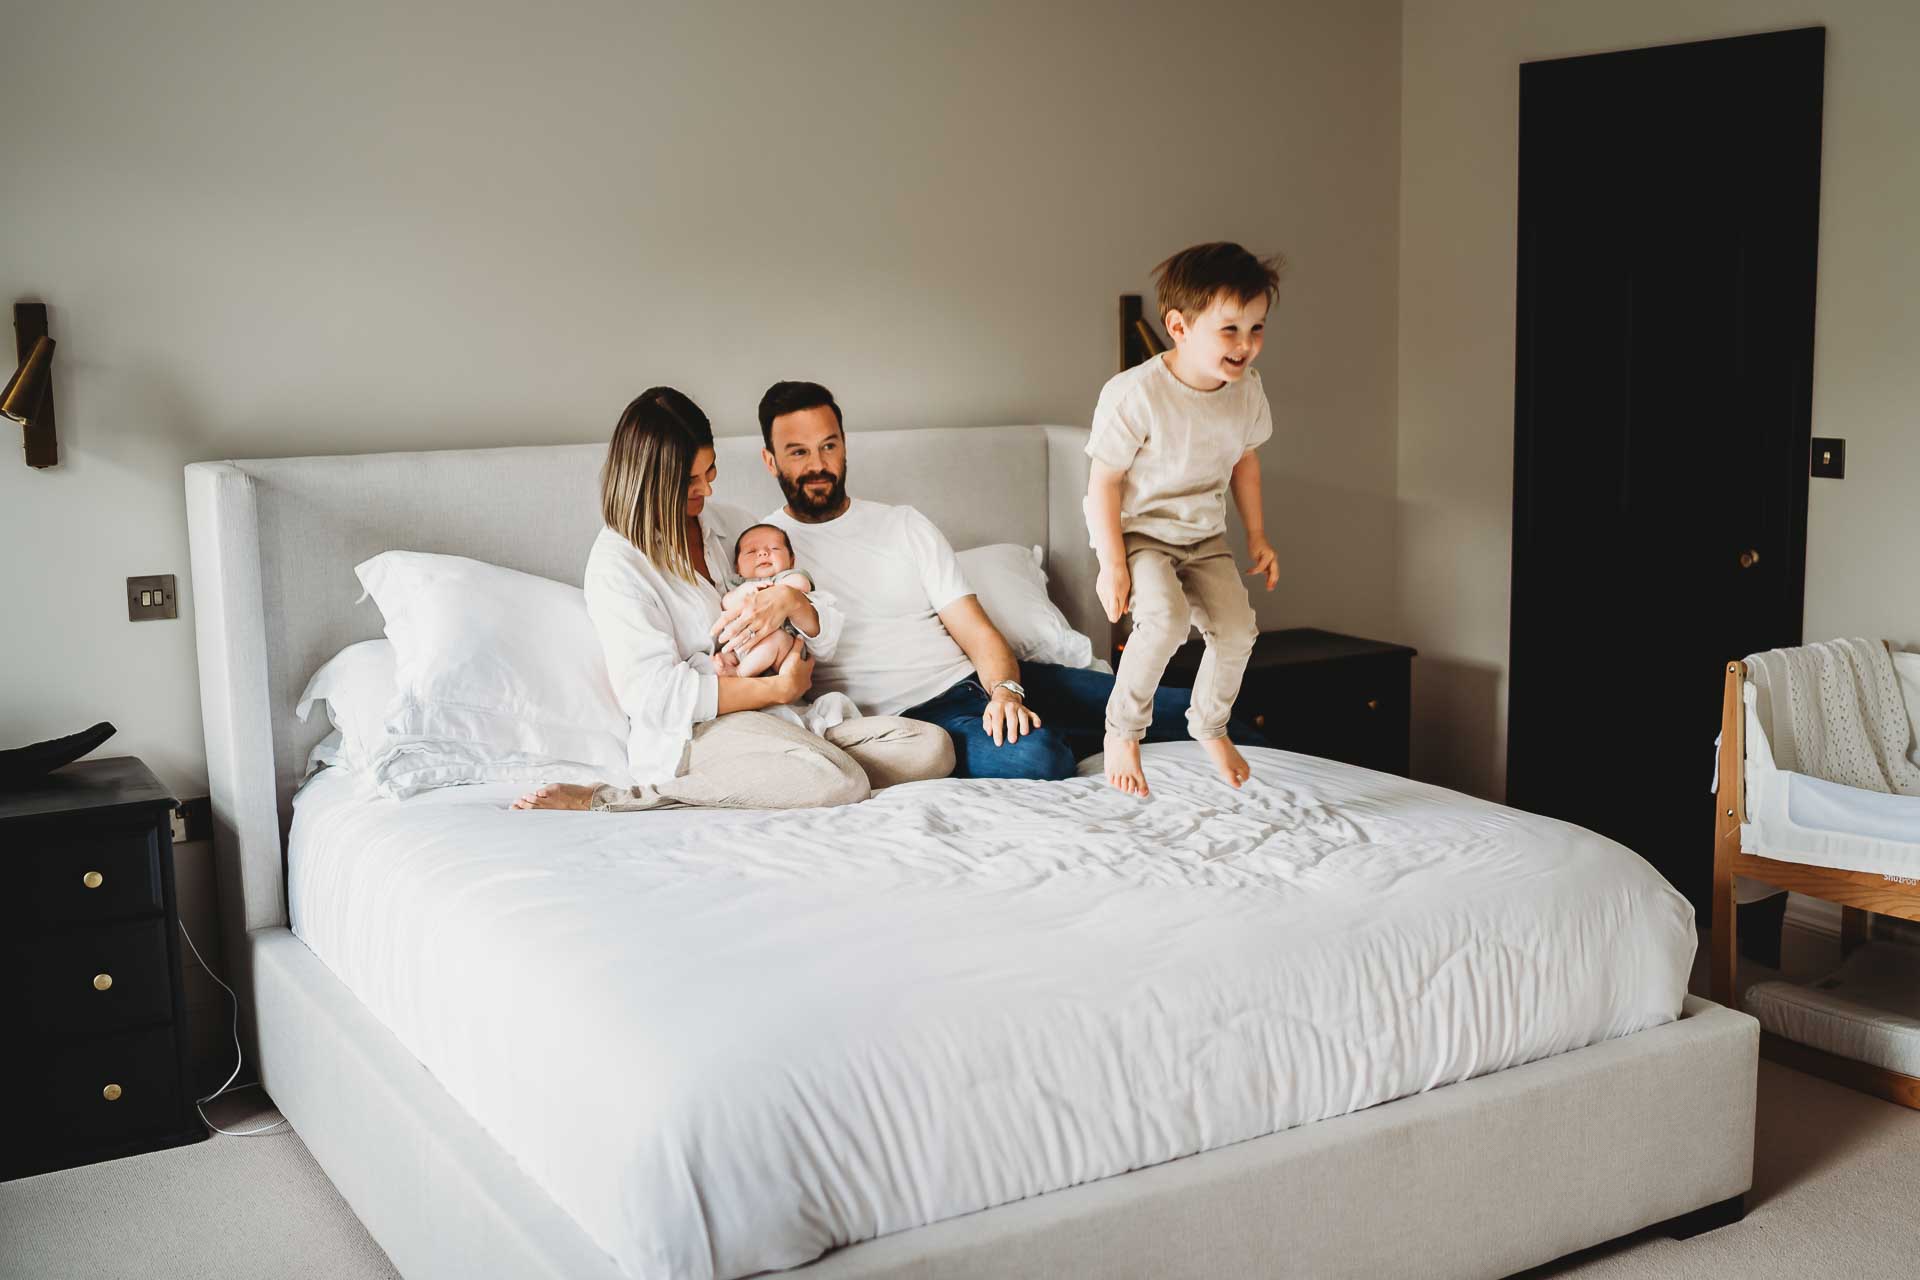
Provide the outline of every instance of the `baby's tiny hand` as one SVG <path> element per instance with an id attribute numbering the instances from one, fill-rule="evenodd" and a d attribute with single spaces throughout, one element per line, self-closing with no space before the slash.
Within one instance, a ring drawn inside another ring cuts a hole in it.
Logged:
<path id="1" fill-rule="evenodd" d="M 1247 571 L 1247 576 L 1265 576 L 1265 588 L 1270 591 L 1276 588 L 1278 576 L 1277 554 L 1266 539 L 1249 537 L 1249 551 L 1253 566 Z"/>

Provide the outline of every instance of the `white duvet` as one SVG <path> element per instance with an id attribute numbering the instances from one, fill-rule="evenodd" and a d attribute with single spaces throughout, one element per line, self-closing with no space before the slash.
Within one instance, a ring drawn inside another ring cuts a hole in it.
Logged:
<path id="1" fill-rule="evenodd" d="M 322 775 L 299 796 L 288 860 L 294 929 L 528 1172 L 633 1276 L 731 1277 L 804 1263 L 829 1248 L 1250 1138 L 1642 1029 L 1677 1017 L 1695 943 L 1692 910 L 1638 855 L 1588 831 L 1393 777 L 1277 751 L 1249 751 L 1255 778 L 1238 794 L 1218 782 L 1190 743 L 1147 748 L 1153 799 L 1124 798 L 1095 777 L 1049 783 L 942 781 L 895 788 L 852 808 L 784 814 L 508 812 L 509 787 L 450 788 L 402 802 L 365 796 L 350 775 Z"/>

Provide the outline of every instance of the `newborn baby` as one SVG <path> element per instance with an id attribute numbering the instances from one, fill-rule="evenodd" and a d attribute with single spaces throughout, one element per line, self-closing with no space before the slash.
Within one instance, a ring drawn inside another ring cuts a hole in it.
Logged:
<path id="1" fill-rule="evenodd" d="M 772 525 L 758 523 L 741 534 L 735 545 L 735 571 L 742 580 L 722 598 L 725 610 L 737 609 L 752 593 L 778 583 L 811 593 L 814 585 L 805 573 L 795 568 L 792 547 L 784 531 Z M 715 656 L 715 666 L 722 675 L 753 676 L 776 670 L 799 639 L 789 624 L 740 652 L 724 652 Z"/>

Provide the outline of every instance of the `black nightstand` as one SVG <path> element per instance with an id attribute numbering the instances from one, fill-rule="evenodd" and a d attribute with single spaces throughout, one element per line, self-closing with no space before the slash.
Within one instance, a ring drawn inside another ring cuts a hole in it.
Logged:
<path id="1" fill-rule="evenodd" d="M 1409 772 L 1410 672 L 1413 648 L 1310 628 L 1297 628 L 1260 634 L 1235 706 L 1235 716 L 1263 731 L 1272 747 L 1329 758 L 1404 776 Z M 1196 639 L 1175 654 L 1163 679 L 1168 686 L 1191 687 L 1204 648 Z"/>
<path id="2" fill-rule="evenodd" d="M 207 1135 L 193 1104 L 185 1029 L 170 823 L 174 798 L 137 758 L 77 761 L 24 788 L 0 792 L 0 944 L 8 975 L 0 994 L 0 1025 L 6 1028 L 0 1066 L 7 1101 L 0 1180 L 199 1141 Z"/>

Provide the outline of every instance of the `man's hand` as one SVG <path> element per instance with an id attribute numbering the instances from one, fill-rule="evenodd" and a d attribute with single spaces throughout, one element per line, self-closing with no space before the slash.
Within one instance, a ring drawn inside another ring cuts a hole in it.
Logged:
<path id="1" fill-rule="evenodd" d="M 1257 576 L 1264 575 L 1266 589 L 1271 592 L 1277 586 L 1278 572 L 1277 554 L 1265 537 L 1256 537 L 1250 536 L 1248 544 L 1252 566 L 1247 572 L 1247 576 Z"/>
<path id="2" fill-rule="evenodd" d="M 810 689 L 814 663 L 803 644 L 795 643 L 790 650 L 772 679 L 778 683 L 777 687 L 782 696 L 777 705 L 786 705 L 800 700 Z"/>
<path id="3" fill-rule="evenodd" d="M 1022 734 L 1029 734 L 1042 725 L 1041 718 L 1024 704 L 1020 698 L 1003 688 L 996 688 L 983 715 L 983 726 L 997 746 L 1017 742 Z"/>
<path id="4" fill-rule="evenodd" d="M 798 606 L 806 602 L 804 593 L 783 584 L 754 591 L 737 609 L 723 613 L 711 630 L 720 649 L 739 653 L 770 635 L 789 620 Z"/>
<path id="5" fill-rule="evenodd" d="M 1098 574 L 1096 582 L 1096 592 L 1110 623 L 1117 623 L 1129 607 L 1131 590 L 1130 571 L 1125 561 L 1121 560 L 1110 565 L 1103 564 Z"/>

